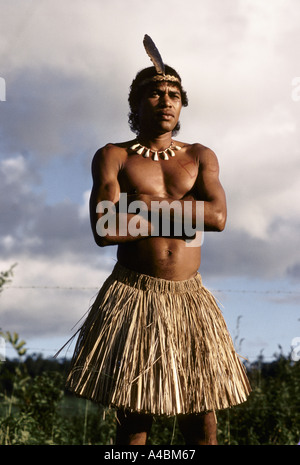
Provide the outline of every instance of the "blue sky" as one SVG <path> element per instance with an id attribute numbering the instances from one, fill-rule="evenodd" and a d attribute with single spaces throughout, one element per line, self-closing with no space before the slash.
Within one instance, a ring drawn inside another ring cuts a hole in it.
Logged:
<path id="1" fill-rule="evenodd" d="M 0 101 L 0 265 L 2 272 L 17 262 L 12 283 L 0 296 L 0 326 L 2 330 L 17 331 L 27 342 L 28 347 L 50 356 L 71 336 L 73 326 L 87 311 L 97 290 L 112 268 L 115 261 L 116 248 L 99 249 L 93 241 L 88 218 L 88 197 L 91 186 L 90 167 L 92 157 L 96 150 L 108 142 L 118 142 L 134 138 L 127 124 L 127 95 L 132 80 L 138 70 L 150 65 L 142 44 L 143 34 L 148 33 L 157 44 L 165 61 L 179 71 L 189 97 L 189 106 L 182 111 L 179 141 L 203 143 L 213 149 L 219 158 L 221 178 L 228 200 L 228 222 L 224 233 L 207 233 L 203 244 L 201 272 L 205 285 L 214 291 L 233 337 L 241 341 L 240 354 L 252 360 L 261 352 L 270 360 L 280 344 L 288 354 L 292 339 L 300 336 L 299 306 L 300 298 L 299 196 L 299 151 L 300 101 L 294 98 L 300 70 L 299 59 L 300 36 L 298 20 L 300 7 L 298 0 L 187 0 L 184 5 L 180 1 L 97 0 L 15 0 L 11 2 L 0 0 L 0 75 L 6 83 L 6 101 Z"/>

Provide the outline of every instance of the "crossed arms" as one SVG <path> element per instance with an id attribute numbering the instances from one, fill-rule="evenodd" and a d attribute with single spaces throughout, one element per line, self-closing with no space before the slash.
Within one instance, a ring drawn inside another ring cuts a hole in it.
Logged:
<path id="1" fill-rule="evenodd" d="M 209 149 L 203 150 L 202 146 L 194 145 L 192 150 L 199 151 L 199 166 L 198 175 L 192 190 L 179 199 L 168 197 L 162 197 L 143 194 L 126 195 L 127 209 L 120 211 L 120 196 L 125 195 L 120 192 L 118 177 L 122 164 L 120 156 L 120 149 L 110 143 L 95 154 L 92 164 L 93 185 L 90 198 L 90 216 L 91 226 L 96 243 L 100 246 L 113 245 L 138 240 L 153 235 L 153 217 L 164 216 L 164 207 L 172 223 L 180 222 L 190 224 L 192 228 L 197 228 L 201 224 L 201 229 L 208 231 L 222 231 L 225 226 L 227 213 L 226 208 L 226 200 L 224 191 L 219 180 L 219 167 L 216 155 Z M 113 228 L 102 229 L 107 211 L 104 206 L 111 205 L 111 217 Z M 135 207 L 139 208 L 140 229 L 132 233 L 129 226 L 136 223 L 137 215 Z M 203 208 L 199 208 L 200 202 Z"/>

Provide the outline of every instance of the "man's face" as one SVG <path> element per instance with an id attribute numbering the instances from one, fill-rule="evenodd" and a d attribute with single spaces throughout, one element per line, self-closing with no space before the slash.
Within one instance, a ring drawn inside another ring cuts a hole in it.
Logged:
<path id="1" fill-rule="evenodd" d="M 177 124 L 182 106 L 181 93 L 178 87 L 173 84 L 166 82 L 161 82 L 147 88 L 143 97 L 140 102 L 139 111 L 140 128 L 142 132 L 146 131 L 147 133 L 152 132 L 160 134 L 173 131 Z"/>

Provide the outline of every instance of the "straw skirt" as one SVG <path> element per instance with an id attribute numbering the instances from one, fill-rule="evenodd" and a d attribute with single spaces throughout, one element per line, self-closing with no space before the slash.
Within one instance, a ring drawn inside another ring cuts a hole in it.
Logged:
<path id="1" fill-rule="evenodd" d="M 244 402 L 251 390 L 245 370 L 236 353 L 222 314 L 213 296 L 202 284 L 201 276 L 197 274 L 195 278 L 184 281 L 169 281 L 134 272 L 123 267 L 117 263 L 113 271 L 100 290 L 80 331 L 66 384 L 68 389 L 78 395 L 102 404 L 107 407 L 116 407 L 156 415 L 170 415 L 196 413 L 222 409 Z"/>

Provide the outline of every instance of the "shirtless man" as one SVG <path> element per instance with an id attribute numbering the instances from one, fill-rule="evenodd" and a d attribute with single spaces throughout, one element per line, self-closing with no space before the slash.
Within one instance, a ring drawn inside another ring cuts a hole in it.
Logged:
<path id="1" fill-rule="evenodd" d="M 96 243 L 100 246 L 118 245 L 117 256 L 119 263 L 125 267 L 144 274 L 175 281 L 187 280 L 195 276 L 200 266 L 200 246 L 188 247 L 184 238 L 172 237 L 131 236 L 129 232 L 126 236 L 118 234 L 118 227 L 115 235 L 99 236 L 96 226 L 101 214 L 96 212 L 97 204 L 106 199 L 118 204 L 120 193 L 127 193 L 129 201 L 140 200 L 146 203 L 149 212 L 151 209 L 151 201 L 155 200 L 172 202 L 175 198 L 181 202 L 200 200 L 204 201 L 204 230 L 209 231 L 223 231 L 226 219 L 226 204 L 225 195 L 219 179 L 219 168 L 217 158 L 213 151 L 199 144 L 190 144 L 174 141 L 175 145 L 180 147 L 175 156 L 165 160 L 153 161 L 152 157 L 146 158 L 130 151 L 134 141 L 118 144 L 109 144 L 97 152 L 92 163 L 93 185 L 90 204 L 91 223 Z M 139 121 L 138 142 L 154 151 L 161 151 L 171 146 L 173 130 L 177 125 L 182 107 L 182 97 L 180 85 L 170 82 L 158 82 L 145 87 L 138 107 Z M 205 415 L 185 417 L 179 423 L 187 443 L 200 444 L 216 444 L 216 426 L 213 412 Z M 144 444 L 152 421 L 146 415 L 122 415 L 120 411 L 117 442 L 125 444 Z M 128 223 L 133 215 L 128 214 Z"/>
<path id="2" fill-rule="evenodd" d="M 189 144 L 172 140 L 179 127 L 179 117 L 183 106 L 187 106 L 187 97 L 178 74 L 172 67 L 164 66 L 163 72 L 156 65 L 138 73 L 132 84 L 129 96 L 131 129 L 138 135 L 136 140 L 123 143 L 109 144 L 97 151 L 92 162 L 93 185 L 90 200 L 90 219 L 95 241 L 101 247 L 117 244 L 117 263 L 100 290 L 81 329 L 73 357 L 66 387 L 76 394 L 107 406 L 117 408 L 117 444 L 138 445 L 145 444 L 151 427 L 153 415 L 177 415 L 180 429 L 187 444 L 217 444 L 215 410 L 227 408 L 245 401 L 251 389 L 243 367 L 235 351 L 223 317 L 212 294 L 204 287 L 198 271 L 201 259 L 199 235 L 202 231 L 223 231 L 226 220 L 226 198 L 219 179 L 218 161 L 214 152 L 200 144 Z M 131 207 L 138 204 L 139 212 Z M 140 227 L 132 228 L 132 221 Z M 124 194 L 126 198 L 125 212 L 123 198 Z M 165 229 L 167 219 L 170 229 Z M 192 225 L 187 232 L 186 224 Z"/>

